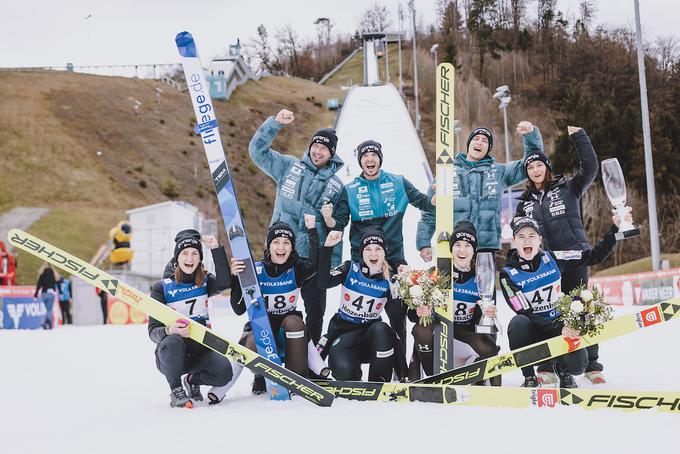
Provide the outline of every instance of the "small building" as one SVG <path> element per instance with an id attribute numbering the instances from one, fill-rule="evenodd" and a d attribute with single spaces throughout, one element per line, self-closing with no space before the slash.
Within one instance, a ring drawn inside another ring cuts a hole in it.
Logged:
<path id="1" fill-rule="evenodd" d="M 229 45 L 229 56 L 216 57 L 212 62 L 206 75 L 210 88 L 210 94 L 213 99 L 218 99 L 227 100 L 238 86 L 250 80 L 257 80 L 261 77 L 254 74 L 248 65 L 243 59 L 240 54 L 240 42 L 234 45 Z"/>
<path id="2" fill-rule="evenodd" d="M 133 209 L 127 211 L 132 230 L 131 246 L 134 251 L 130 272 L 160 278 L 166 264 L 173 257 L 175 236 L 180 230 L 189 229 L 195 229 L 204 234 L 211 234 L 217 236 L 215 222 L 206 222 L 201 212 L 194 206 L 188 203 L 179 201 L 169 201 Z M 208 271 L 214 272 L 214 266 L 209 249 L 203 246 L 204 263 Z"/>

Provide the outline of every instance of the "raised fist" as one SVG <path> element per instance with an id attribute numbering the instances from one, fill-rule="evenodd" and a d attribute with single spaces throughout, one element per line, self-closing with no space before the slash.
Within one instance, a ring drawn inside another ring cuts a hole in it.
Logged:
<path id="1" fill-rule="evenodd" d="M 316 216 L 311 214 L 304 214 L 304 222 L 307 229 L 311 229 L 315 227 L 316 223 Z"/>
<path id="2" fill-rule="evenodd" d="M 295 118 L 293 112 L 290 111 L 285 109 L 283 109 L 279 111 L 279 113 L 275 116 L 276 121 L 283 125 L 289 124 L 289 123 L 293 122 Z"/>
<path id="3" fill-rule="evenodd" d="M 324 246 L 329 247 L 333 247 L 339 243 L 342 239 L 342 232 L 338 231 L 331 231 L 327 236 L 325 241 Z"/>
<path id="4" fill-rule="evenodd" d="M 333 217 L 332 216 L 333 212 L 333 208 L 334 208 L 332 203 L 327 203 L 322 206 L 321 210 L 320 210 L 322 215 L 325 219 Z"/>
<path id="5" fill-rule="evenodd" d="M 522 121 L 517 125 L 516 132 L 523 135 L 531 132 L 534 130 L 534 126 L 531 122 L 527 121 Z"/>

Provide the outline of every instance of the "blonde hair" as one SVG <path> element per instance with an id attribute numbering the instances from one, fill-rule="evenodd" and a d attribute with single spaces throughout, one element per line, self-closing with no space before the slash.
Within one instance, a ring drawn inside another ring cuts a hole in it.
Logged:
<path id="1" fill-rule="evenodd" d="M 390 281 L 390 267 L 386 259 L 385 259 L 382 266 L 383 276 L 385 280 Z"/>

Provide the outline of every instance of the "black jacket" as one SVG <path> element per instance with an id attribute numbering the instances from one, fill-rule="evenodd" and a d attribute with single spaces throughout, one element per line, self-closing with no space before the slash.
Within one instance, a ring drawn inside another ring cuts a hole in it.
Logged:
<path id="1" fill-rule="evenodd" d="M 521 258 L 516 249 L 509 250 L 506 261 L 507 266 L 500 270 L 499 276 L 500 286 L 505 300 L 513 311 L 515 310 L 510 303 L 510 298 L 523 290 L 513 283 L 508 274 L 506 268 L 516 269 L 531 272 L 537 271 L 541 264 L 544 254 L 550 254 L 556 262 L 561 273 L 567 270 L 573 269 L 583 265 L 588 266 L 599 264 L 608 258 L 616 244 L 615 233 L 619 230 L 613 224 L 592 249 L 585 250 L 575 254 L 567 254 L 563 255 L 563 251 L 541 251 L 530 261 Z M 526 315 L 532 322 L 542 325 L 557 324 L 561 330 L 561 323 L 558 319 L 553 322 L 533 314 L 533 309 L 514 311 L 518 314 Z"/>
<path id="2" fill-rule="evenodd" d="M 38 297 L 38 293 L 45 293 L 49 290 L 57 290 L 57 283 L 54 271 L 51 267 L 44 270 L 39 277 L 36 285 L 36 289 L 34 293 L 34 297 Z"/>
<path id="3" fill-rule="evenodd" d="M 554 183 L 549 185 L 543 193 L 535 189 L 528 189 L 517 199 L 521 200 L 514 216 L 528 216 L 532 217 L 542 226 L 545 248 L 551 250 L 586 250 L 591 248 L 584 229 L 581 215 L 580 200 L 597 176 L 598 168 L 597 156 L 585 131 L 581 130 L 571 136 L 574 142 L 579 157 L 580 165 L 576 174 L 569 178 L 560 175 Z"/>
<path id="4" fill-rule="evenodd" d="M 317 271 L 319 239 L 317 228 L 307 229 L 307 233 L 309 248 L 309 258 L 300 258 L 294 250 L 286 263 L 279 265 L 275 264 L 266 258 L 262 262 L 264 269 L 268 276 L 276 278 L 294 266 L 295 281 L 299 289 L 304 282 L 315 275 Z M 240 282 L 236 276 L 231 277 L 232 283 L 230 301 L 232 308 L 237 315 L 241 315 L 246 312 L 246 307 L 242 297 L 242 290 L 240 286 Z"/>
<path id="5" fill-rule="evenodd" d="M 231 286 L 231 278 L 225 250 L 223 245 L 211 250 L 211 252 L 215 266 L 216 275 L 208 273 L 206 277 L 207 281 L 207 288 L 208 296 L 212 296 L 223 291 Z M 154 342 L 158 344 L 166 337 L 165 330 L 165 325 L 156 319 L 149 317 L 148 328 L 149 337 Z M 151 293 L 151 297 L 165 305 L 165 302 L 162 281 L 157 281 L 152 286 Z M 184 340 L 187 347 L 187 353 L 191 356 L 199 353 L 207 348 L 188 338 Z M 170 277 L 174 271 L 174 266 L 169 263 L 164 272 L 164 277 Z M 182 282 L 189 283 L 193 281 L 193 276 L 183 276 Z"/>

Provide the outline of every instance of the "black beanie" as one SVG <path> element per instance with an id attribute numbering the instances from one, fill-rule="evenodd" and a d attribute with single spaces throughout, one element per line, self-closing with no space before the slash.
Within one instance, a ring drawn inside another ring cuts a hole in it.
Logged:
<path id="1" fill-rule="evenodd" d="M 184 238 L 188 237 L 193 238 L 199 241 L 201 240 L 201 235 L 197 230 L 191 229 L 187 229 L 179 232 L 177 234 L 174 240 L 176 242 L 177 242 Z"/>
<path id="2" fill-rule="evenodd" d="M 536 231 L 540 235 L 542 236 L 542 232 L 540 227 L 536 220 L 530 217 L 517 217 L 513 219 L 511 226 L 514 237 L 521 229 L 525 227 L 529 227 Z"/>
<path id="3" fill-rule="evenodd" d="M 276 238 L 288 238 L 292 244 L 292 248 L 295 249 L 295 234 L 290 225 L 284 222 L 277 222 L 271 226 L 268 232 L 266 240 L 266 248 L 268 251 L 272 241 Z"/>
<path id="4" fill-rule="evenodd" d="M 198 234 L 198 240 L 194 234 L 188 234 L 184 236 L 177 235 L 175 240 L 176 240 L 173 259 L 174 263 L 178 263 L 177 262 L 178 257 L 182 250 L 193 247 L 198 250 L 201 262 L 203 259 L 203 250 L 202 245 L 200 239 L 200 234 L 194 230 L 192 231 Z"/>
<path id="5" fill-rule="evenodd" d="M 376 244 L 382 247 L 386 254 L 387 252 L 386 241 L 384 232 L 378 227 L 371 227 L 364 232 L 361 237 L 360 242 L 360 254 L 362 255 L 364 250 L 367 246 L 372 244 Z"/>
<path id="6" fill-rule="evenodd" d="M 379 142 L 372 140 L 366 140 L 358 145 L 356 149 L 357 158 L 360 166 L 361 164 L 361 159 L 364 154 L 369 152 L 373 152 L 377 154 L 380 160 L 380 164 L 382 167 L 383 159 L 382 147 Z"/>
<path id="7" fill-rule="evenodd" d="M 466 154 L 469 147 L 470 143 L 475 136 L 480 134 L 486 136 L 489 144 L 487 154 L 491 152 L 493 147 L 493 137 L 492 133 L 490 129 L 485 127 L 477 127 L 471 132 L 467 140 L 465 151 Z"/>
<path id="8" fill-rule="evenodd" d="M 449 242 L 450 250 L 452 250 L 454 243 L 458 241 L 466 241 L 471 244 L 474 251 L 478 250 L 477 249 L 477 234 L 476 230 L 474 226 L 471 222 L 467 221 L 461 221 L 455 225 L 453 235 L 449 238 Z"/>
<path id="9" fill-rule="evenodd" d="M 332 157 L 335 153 L 338 139 L 335 130 L 331 128 L 324 128 L 317 131 L 311 138 L 309 148 L 311 148 L 311 145 L 315 143 L 319 143 L 326 146 L 329 150 Z"/>
<path id="10" fill-rule="evenodd" d="M 544 163 L 548 169 L 552 172 L 551 164 L 549 159 L 545 153 L 539 150 L 533 150 L 525 160 L 525 173 L 529 164 L 536 161 L 540 161 Z"/>

